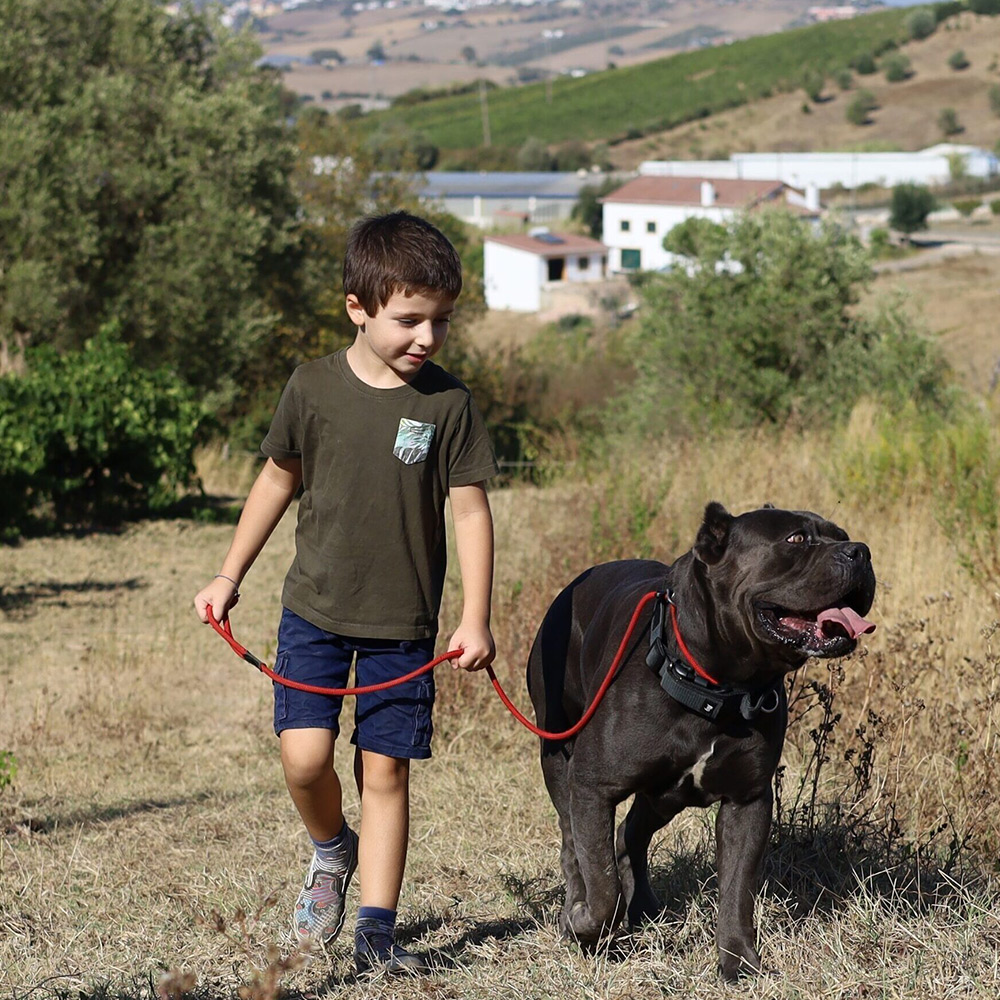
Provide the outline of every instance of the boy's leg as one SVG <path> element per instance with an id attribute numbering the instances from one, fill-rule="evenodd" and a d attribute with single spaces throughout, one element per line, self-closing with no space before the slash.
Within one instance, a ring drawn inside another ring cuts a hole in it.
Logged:
<path id="1" fill-rule="evenodd" d="M 362 818 L 359 851 L 361 899 L 355 935 L 355 959 L 358 970 L 419 973 L 427 970 L 423 961 L 394 942 L 395 919 L 406 860 L 409 831 L 409 787 L 410 759 L 430 757 L 431 715 L 434 697 L 434 678 L 427 673 L 403 685 L 358 698 L 356 729 L 351 741 L 356 743 L 355 776 L 361 800 Z M 358 679 L 361 684 L 377 683 L 409 673 L 433 658 L 433 640 L 395 643 L 368 641 L 358 646 Z"/>
<path id="2" fill-rule="evenodd" d="M 275 730 L 280 740 L 282 765 L 287 788 L 314 845 L 315 850 L 293 911 L 293 931 L 299 942 L 316 941 L 326 945 L 336 938 L 344 922 L 346 890 L 357 863 L 357 838 L 343 819 L 341 784 L 334 768 L 334 748 L 339 729 L 340 698 L 313 694 L 275 683 Z M 312 625 L 285 609 L 280 628 L 275 673 L 289 679 L 325 687 L 345 687 L 354 649 L 340 637 Z"/>

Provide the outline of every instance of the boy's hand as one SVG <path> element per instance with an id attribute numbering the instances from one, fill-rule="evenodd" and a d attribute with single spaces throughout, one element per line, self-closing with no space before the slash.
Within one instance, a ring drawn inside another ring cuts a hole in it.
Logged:
<path id="1" fill-rule="evenodd" d="M 492 662 L 495 656 L 495 644 L 488 625 L 466 625 L 463 621 L 454 632 L 448 645 L 449 650 L 459 649 L 463 651 L 462 656 L 451 661 L 453 669 L 464 669 L 468 671 L 476 671 L 484 668 Z"/>
<path id="2" fill-rule="evenodd" d="M 227 620 L 228 612 L 239 602 L 239 595 L 236 583 L 221 576 L 216 578 L 196 595 L 194 599 L 195 610 L 203 624 L 208 624 L 207 607 L 211 605 L 215 619 L 221 622 Z"/>

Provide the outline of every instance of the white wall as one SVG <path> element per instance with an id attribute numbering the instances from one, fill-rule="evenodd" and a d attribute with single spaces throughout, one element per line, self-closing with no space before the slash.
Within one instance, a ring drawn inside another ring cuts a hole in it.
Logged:
<path id="1" fill-rule="evenodd" d="M 615 272 L 623 271 L 621 253 L 622 249 L 638 249 L 641 254 L 640 269 L 645 270 L 658 270 L 670 266 L 674 257 L 663 249 L 662 242 L 665 235 L 676 225 L 691 217 L 701 217 L 723 225 L 736 214 L 734 209 L 717 206 L 668 206 L 616 203 L 604 203 L 603 208 L 603 241 L 609 248 L 609 270 Z M 623 220 L 630 223 L 629 231 L 622 231 L 621 224 Z M 654 232 L 647 231 L 647 223 L 654 223 Z"/>
<path id="2" fill-rule="evenodd" d="M 547 268 L 545 260 L 529 252 L 487 240 L 484 244 L 484 288 L 486 304 L 490 309 L 507 309 L 530 312 L 539 310 L 541 301 L 540 287 L 547 279 Z"/>

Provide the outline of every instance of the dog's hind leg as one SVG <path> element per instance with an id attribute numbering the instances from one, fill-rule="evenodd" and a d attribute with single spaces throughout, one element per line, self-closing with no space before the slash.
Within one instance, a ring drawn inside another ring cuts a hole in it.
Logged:
<path id="1" fill-rule="evenodd" d="M 661 909 L 661 904 L 655 894 L 649 881 L 648 850 L 653 835 L 673 818 L 679 810 L 672 807 L 666 812 L 658 810 L 642 792 L 636 794 L 627 816 L 619 826 L 616 843 L 616 859 L 626 906 L 629 926 L 635 928 L 647 920 L 655 919 Z"/>
<path id="2" fill-rule="evenodd" d="M 600 789 L 573 783 L 571 787 L 571 813 L 573 842 L 578 866 L 585 888 L 585 898 L 576 902 L 567 912 L 567 931 L 584 944 L 593 944 L 614 930 L 625 914 L 625 905 L 614 850 L 614 801 L 603 795 Z"/>
<path id="3" fill-rule="evenodd" d="M 553 753 L 543 754 L 541 764 L 545 783 L 558 815 L 562 839 L 560 857 L 561 865 L 566 884 L 565 902 L 560 918 L 560 928 L 563 933 L 572 936 L 569 920 L 569 915 L 575 905 L 585 899 L 586 891 L 577 861 L 570 810 L 570 791 L 568 779 L 569 755 L 565 750 Z"/>

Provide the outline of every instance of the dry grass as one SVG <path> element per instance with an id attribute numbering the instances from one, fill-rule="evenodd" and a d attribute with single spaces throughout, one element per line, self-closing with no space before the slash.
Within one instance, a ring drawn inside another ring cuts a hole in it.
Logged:
<path id="1" fill-rule="evenodd" d="M 16 786 L 0 791 L 0 996 L 151 999 L 166 972 L 161 995 L 187 988 L 197 998 L 273 997 L 278 981 L 295 995 L 377 997 L 837 997 L 995 997 L 1000 980 L 1000 904 L 995 852 L 1000 840 L 1000 781 L 995 772 L 1000 664 L 996 650 L 997 595 L 969 582 L 922 496 L 882 510 L 862 507 L 836 487 L 832 442 L 818 436 L 725 440 L 707 449 L 665 441 L 642 464 L 622 458 L 611 471 L 567 478 L 545 489 L 517 487 L 494 493 L 499 552 L 495 615 L 501 679 L 524 704 L 523 663 L 535 626 L 555 592 L 589 562 L 642 549 L 667 560 L 689 545 L 705 501 L 716 497 L 738 512 L 766 500 L 827 513 L 871 544 L 881 584 L 873 614 L 880 630 L 841 670 L 812 665 L 804 678 L 829 685 L 843 719 L 832 731 L 812 816 L 791 814 L 794 793 L 816 762 L 811 732 L 823 719 L 814 693 L 804 687 L 784 758 L 782 838 L 769 857 L 759 906 L 762 947 L 771 975 L 730 988 L 716 979 L 713 939 L 715 897 L 709 812 L 688 811 L 654 845 L 654 879 L 667 904 L 662 920 L 590 957 L 560 942 L 555 928 L 561 893 L 556 822 L 537 768 L 535 741 L 504 714 L 483 676 L 442 674 L 434 760 L 414 769 L 412 847 L 401 912 L 404 938 L 436 964 L 435 974 L 418 982 L 355 982 L 346 941 L 297 970 L 289 959 L 288 912 L 307 858 L 307 841 L 283 787 L 270 718 L 270 687 L 194 619 L 190 597 L 219 564 L 232 528 L 166 521 L 144 523 L 120 534 L 37 540 L 0 552 L 4 567 L 0 597 L 0 748 L 15 751 L 19 767 Z M 234 621 L 238 636 L 267 660 L 273 658 L 280 586 L 293 546 L 293 518 L 286 517 L 248 577 Z M 844 751 L 865 746 L 852 730 L 861 723 L 874 750 L 870 779 L 859 788 Z M 456 623 L 459 600 L 453 573 L 443 609 L 443 634 Z M 229 474 L 215 458 L 214 481 L 231 490 L 246 470 Z M 347 814 L 357 820 L 357 801 L 348 794 Z M 848 434 L 865 434 L 864 418 Z"/>

